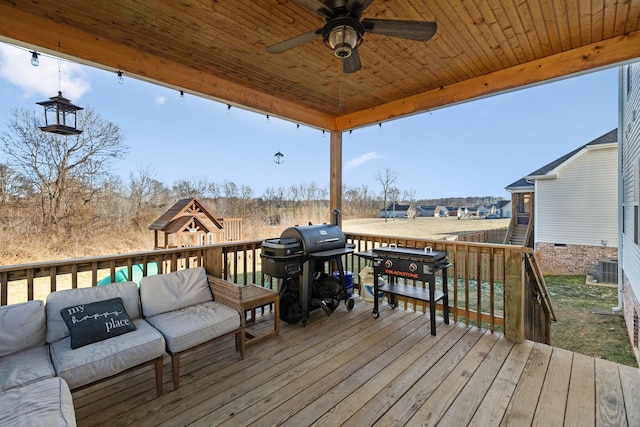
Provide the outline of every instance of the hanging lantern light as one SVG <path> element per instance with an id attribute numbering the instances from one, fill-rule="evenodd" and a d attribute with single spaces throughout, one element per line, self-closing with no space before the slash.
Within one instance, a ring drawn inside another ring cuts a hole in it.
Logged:
<path id="1" fill-rule="evenodd" d="M 77 129 L 77 121 L 76 112 L 84 108 L 73 105 L 69 99 L 62 97 L 62 92 L 58 90 L 58 95 L 50 98 L 48 101 L 36 102 L 44 107 L 45 115 L 45 126 L 39 127 L 43 131 L 68 136 L 82 134 L 82 130 Z"/>
<path id="2" fill-rule="evenodd" d="M 277 152 L 274 156 L 274 161 L 276 164 L 280 164 L 284 162 L 284 156 L 281 152 Z"/>

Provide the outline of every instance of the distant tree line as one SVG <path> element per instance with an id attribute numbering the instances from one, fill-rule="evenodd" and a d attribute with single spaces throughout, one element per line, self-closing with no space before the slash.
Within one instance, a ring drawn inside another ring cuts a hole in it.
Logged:
<path id="1" fill-rule="evenodd" d="M 169 186 L 160 180 L 150 165 L 138 164 L 126 181 L 110 172 L 114 164 L 128 152 L 123 133 L 118 126 L 104 119 L 89 106 L 79 117 L 78 127 L 84 131 L 78 136 L 62 136 L 44 132 L 39 129 L 40 120 L 34 112 L 26 110 L 14 110 L 7 126 L 0 134 L 0 149 L 3 155 L 0 159 L 0 237 L 7 241 L 28 236 L 46 236 L 57 245 L 63 246 L 89 240 L 102 243 L 113 235 L 125 236 L 148 233 L 147 227 L 180 198 L 197 198 L 215 215 L 221 218 L 242 217 L 246 227 L 281 226 L 292 221 L 297 223 L 329 221 L 328 189 L 313 183 L 295 183 L 288 186 L 269 187 L 258 197 L 251 187 L 228 181 L 214 182 L 204 177 L 194 177 L 178 180 Z M 358 187 L 344 185 L 343 190 L 343 218 L 376 217 L 387 200 L 405 203 L 421 203 L 415 200 L 415 190 L 401 192 L 390 179 L 382 182 L 380 177 L 394 177 L 395 173 L 387 169 L 384 173 L 379 173 L 378 183 L 383 186 L 381 194 L 366 185 Z M 442 199 L 442 204 L 451 205 L 470 204 L 472 198 L 460 199 Z"/>

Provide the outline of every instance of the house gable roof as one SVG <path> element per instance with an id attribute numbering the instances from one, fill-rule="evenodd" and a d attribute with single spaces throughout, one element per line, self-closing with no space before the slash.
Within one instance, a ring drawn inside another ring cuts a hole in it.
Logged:
<path id="1" fill-rule="evenodd" d="M 533 184 L 532 180 L 539 179 L 543 177 L 548 176 L 579 153 L 592 147 L 608 144 L 614 144 L 618 142 L 617 133 L 617 129 L 613 129 L 605 134 L 587 143 L 564 155 L 551 162 L 509 185 L 505 189 L 509 191 L 528 190 L 533 191 L 534 184 Z"/>
<path id="2" fill-rule="evenodd" d="M 557 169 L 572 158 L 581 151 L 589 148 L 595 146 L 614 143 L 617 143 L 617 128 L 580 147 L 553 161 L 539 169 L 529 174 L 526 178 L 532 179 L 546 175 Z"/>

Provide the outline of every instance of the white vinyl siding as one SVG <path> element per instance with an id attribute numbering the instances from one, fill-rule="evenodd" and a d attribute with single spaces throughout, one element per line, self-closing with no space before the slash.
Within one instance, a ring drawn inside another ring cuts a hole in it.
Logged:
<path id="1" fill-rule="evenodd" d="M 547 179 L 536 179 L 535 184 L 535 218 L 536 242 L 592 246 L 601 246 L 604 239 L 608 247 L 618 247 L 618 187 L 617 180 L 618 172 L 617 146 L 599 147 L 595 146 L 567 161 L 557 172 L 557 178 Z"/>
<path id="2" fill-rule="evenodd" d="M 634 213 L 639 204 L 638 195 L 640 188 L 640 179 L 637 172 L 640 162 L 640 85 L 638 80 L 640 76 L 640 64 L 633 64 L 624 67 L 625 72 L 620 73 L 621 78 L 620 87 L 627 90 L 620 90 L 620 128 L 622 132 L 620 154 L 623 182 L 621 203 L 624 208 L 624 232 L 622 236 L 622 267 L 636 297 L 640 296 L 640 246 L 636 243 L 639 230 L 634 225 Z M 632 84 L 627 80 L 632 79 Z"/>

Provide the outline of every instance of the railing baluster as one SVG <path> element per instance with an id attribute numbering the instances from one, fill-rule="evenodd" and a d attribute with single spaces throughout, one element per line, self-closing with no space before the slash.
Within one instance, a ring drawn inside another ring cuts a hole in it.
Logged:
<path id="1" fill-rule="evenodd" d="M 482 251 L 478 247 L 476 258 L 476 284 L 476 306 L 477 304 L 476 313 L 476 324 L 478 327 L 482 327 L 482 271 Z"/>
<path id="2" fill-rule="evenodd" d="M 489 306 L 490 320 L 489 324 L 489 328 L 493 333 L 495 330 L 495 274 L 494 270 L 495 266 L 494 262 L 495 252 L 494 248 L 490 248 L 489 263 L 489 283 L 490 293 L 489 297 L 490 301 Z"/>
<path id="3" fill-rule="evenodd" d="M 470 247 L 467 247 L 467 250 L 465 252 L 465 258 L 464 267 L 465 271 L 464 275 L 465 279 L 464 281 L 465 285 L 464 294 L 465 305 L 464 303 L 465 311 L 465 324 L 469 324 L 470 311 L 469 302 L 470 297 L 469 293 L 470 281 L 470 277 L 471 265 L 470 267 L 471 260 L 470 251 Z"/>
<path id="4" fill-rule="evenodd" d="M 28 269 L 27 272 L 27 300 L 31 302 L 34 298 L 34 270 L 32 269 Z"/>
<path id="5" fill-rule="evenodd" d="M 75 289 L 78 287 L 78 279 L 77 275 L 78 271 L 78 264 L 73 264 L 72 267 L 71 276 L 72 288 Z"/>
<path id="6" fill-rule="evenodd" d="M 57 289 L 57 270 L 56 266 L 51 266 L 50 269 L 50 292 L 55 292 Z"/>
<path id="7" fill-rule="evenodd" d="M 8 304 L 8 274 L 7 272 L 4 272 L 0 273 L 0 305 L 4 305 L 3 306 Z"/>

